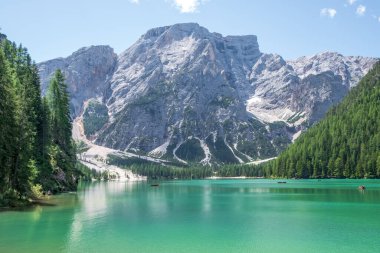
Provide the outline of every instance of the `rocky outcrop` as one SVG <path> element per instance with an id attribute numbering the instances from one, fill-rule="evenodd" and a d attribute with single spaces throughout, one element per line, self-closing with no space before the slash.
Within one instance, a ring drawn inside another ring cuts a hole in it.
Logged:
<path id="1" fill-rule="evenodd" d="M 73 117 L 79 115 L 85 101 L 93 97 L 108 108 L 108 123 L 96 127 L 96 133 L 92 136 L 97 144 L 120 150 L 127 150 L 175 160 L 185 163 L 189 161 L 204 163 L 238 163 L 275 156 L 291 142 L 294 134 L 321 118 L 332 105 L 340 101 L 344 96 L 375 63 L 376 59 L 360 57 L 347 57 L 334 53 L 324 53 L 309 57 L 303 57 L 293 61 L 287 61 L 278 55 L 261 53 L 255 36 L 223 36 L 217 33 L 212 33 L 197 24 L 189 23 L 151 29 L 128 49 L 116 57 L 111 48 L 102 46 L 82 49 L 65 59 L 57 59 L 39 64 L 44 90 L 50 77 L 56 68 L 62 68 L 66 76 L 72 96 Z"/>
<path id="2" fill-rule="evenodd" d="M 327 52 L 308 57 L 302 57 L 293 61 L 286 61 L 278 55 L 267 54 L 263 54 L 253 67 L 250 76 L 250 80 L 253 86 L 247 105 L 247 110 L 264 122 L 268 122 L 283 121 L 289 124 L 297 126 L 303 123 L 312 124 L 322 118 L 331 106 L 338 103 L 348 92 L 350 88 L 356 85 L 359 81 L 372 67 L 375 63 L 377 59 L 362 57 L 345 57 L 336 53 Z"/>
<path id="3" fill-rule="evenodd" d="M 42 92 L 44 94 L 46 93 L 48 85 L 56 69 L 61 69 L 65 76 L 71 98 L 71 103 L 70 103 L 72 115 L 74 117 L 78 116 L 82 110 L 84 101 L 91 98 L 105 97 L 109 88 L 109 79 L 111 78 L 117 63 L 117 56 L 111 47 L 107 46 L 92 46 L 90 47 L 82 48 L 66 58 L 61 58 L 55 59 L 38 64 L 39 72 L 41 80 Z"/>

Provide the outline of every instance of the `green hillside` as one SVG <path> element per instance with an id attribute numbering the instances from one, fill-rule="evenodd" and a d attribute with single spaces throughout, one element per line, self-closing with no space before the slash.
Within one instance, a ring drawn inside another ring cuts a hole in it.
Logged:
<path id="1" fill-rule="evenodd" d="M 353 88 L 350 92 L 339 105 L 331 109 L 324 119 L 298 138 L 296 142 L 281 154 L 279 158 L 272 162 L 265 168 L 268 175 L 293 178 L 325 178 L 329 177 L 346 178 L 367 178 L 380 177 L 380 61 L 374 67 L 361 81 L 357 87 Z"/>

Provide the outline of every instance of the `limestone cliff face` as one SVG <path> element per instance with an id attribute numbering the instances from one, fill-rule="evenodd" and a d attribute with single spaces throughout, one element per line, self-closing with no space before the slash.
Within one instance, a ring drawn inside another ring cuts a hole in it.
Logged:
<path id="1" fill-rule="evenodd" d="M 253 87 L 250 93 L 250 98 L 247 104 L 247 110 L 260 119 L 266 122 L 284 121 L 297 126 L 305 122 L 313 123 L 322 118 L 330 107 L 338 102 L 348 93 L 349 89 L 356 85 L 363 76 L 370 70 L 378 59 L 363 57 L 346 57 L 336 53 L 326 52 L 309 57 L 302 57 L 293 61 L 286 61 L 278 55 L 267 54 L 263 54 L 253 67 L 250 76 L 250 80 Z"/>
<path id="2" fill-rule="evenodd" d="M 65 73 L 72 97 L 73 116 L 78 116 L 85 100 L 96 99 L 107 107 L 109 116 L 107 122 L 92 136 L 98 144 L 122 150 L 132 150 L 155 156 L 186 162 L 215 163 L 242 162 L 274 156 L 291 142 L 292 136 L 307 123 L 318 121 L 326 112 L 330 106 L 340 101 L 343 97 L 375 63 L 376 59 L 360 57 L 347 57 L 334 53 L 324 53 L 309 57 L 303 57 L 293 61 L 285 61 L 280 55 L 264 54 L 260 52 L 256 36 L 225 36 L 211 32 L 197 24 L 189 23 L 151 29 L 127 50 L 116 57 L 111 48 L 105 46 L 84 48 L 65 59 L 57 59 L 39 64 L 44 90 L 55 69 L 61 68 Z"/>
<path id="3" fill-rule="evenodd" d="M 78 116 L 83 108 L 84 101 L 91 98 L 103 98 L 106 93 L 109 86 L 109 80 L 113 73 L 117 62 L 117 56 L 111 47 L 107 46 L 92 46 L 85 48 L 81 48 L 70 56 L 66 58 L 61 58 L 55 59 L 38 64 L 41 81 L 42 93 L 45 94 L 50 80 L 56 69 L 61 69 L 65 75 L 71 97 L 71 104 L 72 116 L 74 117 Z"/>
<path id="4" fill-rule="evenodd" d="M 112 93 L 107 103 L 111 117 L 109 126 L 100 133 L 97 139 L 98 143 L 120 149 L 136 149 L 158 155 L 177 156 L 184 161 L 191 152 L 211 153 L 209 145 L 214 146 L 217 142 L 226 154 L 226 160 L 237 162 L 248 157 L 239 154 L 238 145 L 249 145 L 257 147 L 263 145 L 268 146 L 265 151 L 270 156 L 276 154 L 276 147 L 271 144 L 271 138 L 264 125 L 251 117 L 245 110 L 246 88 L 250 84 L 246 77 L 252 66 L 261 55 L 256 36 L 226 37 L 210 32 L 196 24 L 179 24 L 150 30 L 118 58 L 118 66 L 110 82 Z M 218 160 L 225 160 L 222 154 L 209 154 L 195 158 L 208 163 L 214 156 Z M 258 150 L 253 149 L 246 154 L 252 157 L 258 157 Z"/>

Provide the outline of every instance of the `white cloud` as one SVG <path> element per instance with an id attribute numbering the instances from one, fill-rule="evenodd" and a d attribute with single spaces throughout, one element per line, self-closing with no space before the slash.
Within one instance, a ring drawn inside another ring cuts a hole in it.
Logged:
<path id="1" fill-rule="evenodd" d="M 131 3 L 135 4 L 139 4 L 140 0 L 130 0 Z"/>
<path id="2" fill-rule="evenodd" d="M 380 22 L 380 17 L 378 17 L 378 21 Z"/>
<path id="3" fill-rule="evenodd" d="M 366 11 L 366 7 L 362 5 L 360 5 L 358 6 L 356 11 L 357 15 L 362 16 L 364 15 Z"/>
<path id="4" fill-rule="evenodd" d="M 349 5 L 353 5 L 357 0 L 347 0 L 347 1 Z"/>
<path id="5" fill-rule="evenodd" d="M 181 13 L 191 13 L 196 12 L 202 0 L 173 0 L 175 6 L 179 9 Z"/>
<path id="6" fill-rule="evenodd" d="M 323 16 L 327 16 L 331 18 L 334 18 L 337 13 L 337 12 L 335 9 L 331 8 L 323 8 L 322 10 L 321 8 L 320 15 Z"/>

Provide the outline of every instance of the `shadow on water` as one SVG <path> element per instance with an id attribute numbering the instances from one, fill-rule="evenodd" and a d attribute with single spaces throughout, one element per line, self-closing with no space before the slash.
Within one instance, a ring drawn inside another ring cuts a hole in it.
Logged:
<path id="1" fill-rule="evenodd" d="M 0 207 L 0 212 L 7 212 L 11 211 L 20 212 L 27 212 L 32 211 L 37 207 L 52 207 L 57 205 L 57 204 L 46 202 L 46 200 L 35 200 L 27 205 L 18 207 Z"/>

